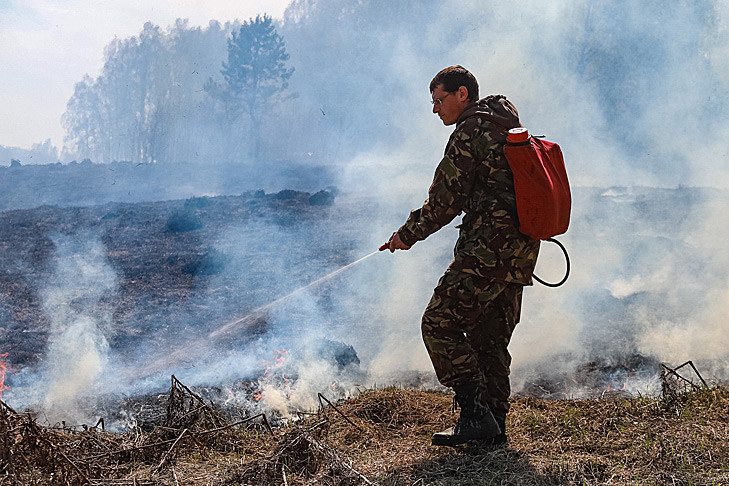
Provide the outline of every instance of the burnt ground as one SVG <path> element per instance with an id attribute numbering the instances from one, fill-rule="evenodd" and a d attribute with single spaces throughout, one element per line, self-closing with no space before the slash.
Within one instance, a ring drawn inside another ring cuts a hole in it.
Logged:
<path id="1" fill-rule="evenodd" d="M 334 194 L 324 191 L 314 194 L 287 190 L 272 194 L 257 191 L 235 196 L 190 198 L 183 200 L 129 204 L 115 203 L 85 207 L 62 208 L 51 206 L 0 212 L 0 353 L 8 353 L 9 371 L 37 365 L 42 359 L 52 324 L 43 308 L 44 290 L 58 280 L 59 241 L 96 238 L 102 242 L 107 263 L 117 275 L 115 288 L 102 294 L 93 304 L 96 314 L 111 314 L 110 345 L 113 349 L 133 347 L 142 341 L 153 344 L 157 336 L 185 332 L 194 323 L 219 323 L 244 315 L 249 311 L 320 276 L 323 272 L 350 262 L 352 253 L 359 244 L 358 237 L 339 228 L 337 232 L 325 231 L 333 211 L 342 211 L 341 207 L 333 208 Z M 258 320 L 249 331 L 262 331 L 266 321 Z M 89 306 L 78 297 L 70 306 Z M 356 208 L 348 208 L 356 218 Z"/>

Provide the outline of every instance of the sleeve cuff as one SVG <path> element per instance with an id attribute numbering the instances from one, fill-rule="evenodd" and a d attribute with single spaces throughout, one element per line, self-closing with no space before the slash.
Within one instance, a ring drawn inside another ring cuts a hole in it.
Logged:
<path id="1" fill-rule="evenodd" d="M 397 232 L 399 236 L 401 241 L 406 245 L 412 247 L 418 240 L 413 233 L 403 226 Z"/>

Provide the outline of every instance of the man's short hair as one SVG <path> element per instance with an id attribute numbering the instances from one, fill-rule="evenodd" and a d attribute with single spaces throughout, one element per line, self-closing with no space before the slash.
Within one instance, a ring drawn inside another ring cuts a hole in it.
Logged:
<path id="1" fill-rule="evenodd" d="M 458 90 L 460 86 L 466 87 L 468 91 L 470 101 L 477 101 L 479 98 L 479 90 L 478 83 L 474 75 L 460 65 L 454 65 L 446 68 L 440 71 L 433 79 L 430 84 L 430 92 L 432 93 L 439 85 L 443 84 L 443 90 L 447 92 L 454 92 Z"/>

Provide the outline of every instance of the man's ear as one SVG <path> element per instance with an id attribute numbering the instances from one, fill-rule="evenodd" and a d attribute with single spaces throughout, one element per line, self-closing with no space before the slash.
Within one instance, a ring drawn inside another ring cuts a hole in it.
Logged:
<path id="1" fill-rule="evenodd" d="M 458 99 L 461 101 L 466 100 L 469 98 L 469 94 L 468 89 L 464 86 L 460 86 L 457 91 L 458 95 Z"/>

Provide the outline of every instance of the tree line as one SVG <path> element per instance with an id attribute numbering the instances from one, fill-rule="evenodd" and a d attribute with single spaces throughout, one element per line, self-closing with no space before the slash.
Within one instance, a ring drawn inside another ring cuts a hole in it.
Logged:
<path id="1" fill-rule="evenodd" d="M 287 64 L 289 57 L 282 37 L 277 33 L 271 17 L 265 15 L 240 23 L 220 23 L 213 21 L 206 28 L 191 27 L 181 19 L 167 32 L 147 22 L 139 35 L 126 39 L 115 39 L 105 49 L 105 61 L 101 74 L 95 79 L 87 75 L 77 84 L 62 119 L 66 132 L 65 149 L 81 158 L 98 162 L 125 161 L 148 163 L 163 161 L 188 161 L 195 159 L 224 162 L 256 159 L 260 158 L 262 124 L 275 115 L 294 69 Z M 274 157 L 286 156 L 278 152 Z"/>

